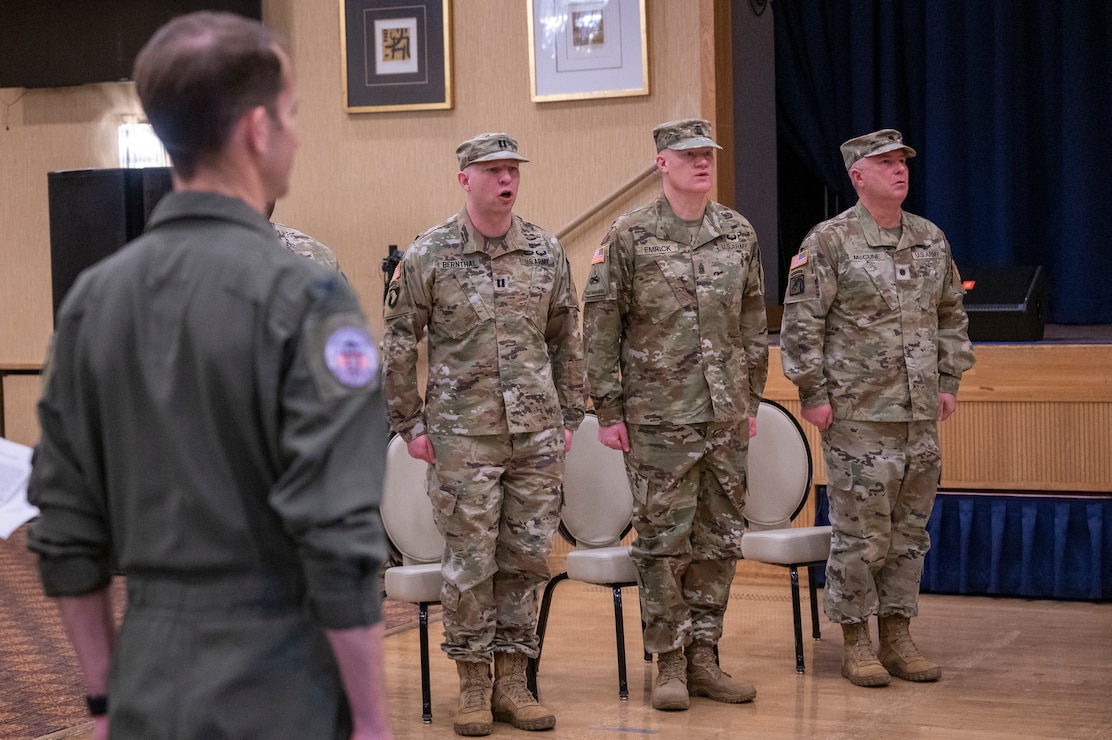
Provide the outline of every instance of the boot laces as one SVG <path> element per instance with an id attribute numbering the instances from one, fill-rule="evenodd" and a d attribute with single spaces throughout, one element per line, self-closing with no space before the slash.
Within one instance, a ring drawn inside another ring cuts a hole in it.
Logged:
<path id="1" fill-rule="evenodd" d="M 872 647 L 869 643 L 862 641 L 855 641 L 850 648 L 855 661 L 859 664 L 873 662 L 877 660 Z"/>
<path id="2" fill-rule="evenodd" d="M 662 682 L 673 679 L 686 679 L 686 669 L 685 662 L 680 654 L 672 654 L 662 660 L 658 658 L 658 667 L 659 681 Z"/>
<path id="3" fill-rule="evenodd" d="M 500 683 L 500 687 L 501 693 L 511 701 L 515 705 L 519 707 L 537 703 L 522 677 L 515 675 L 504 679 Z"/>
<path id="4" fill-rule="evenodd" d="M 859 664 L 870 663 L 877 661 L 867 630 L 862 629 L 854 634 L 854 638 L 849 645 L 850 651 L 855 662 Z"/>
<path id="5" fill-rule="evenodd" d="M 472 708 L 476 707 L 481 708 L 486 706 L 487 677 L 485 673 L 485 664 L 480 663 L 468 664 L 466 680 L 461 695 L 462 702 L 465 707 Z"/>
<path id="6" fill-rule="evenodd" d="M 702 670 L 709 674 L 713 680 L 719 680 L 724 677 L 729 678 L 730 675 L 721 669 L 714 657 L 713 651 L 709 649 L 697 649 L 692 652 L 691 661 L 692 666 Z"/>
<path id="7" fill-rule="evenodd" d="M 907 657 L 921 657 L 921 654 L 912 639 L 910 634 L 908 622 L 902 620 L 894 623 L 890 628 L 888 636 L 890 644 L 901 654 Z"/>

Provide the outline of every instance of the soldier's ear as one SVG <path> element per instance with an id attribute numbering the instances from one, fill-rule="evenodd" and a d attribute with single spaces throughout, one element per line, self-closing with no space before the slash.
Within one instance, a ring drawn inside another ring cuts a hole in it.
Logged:
<path id="1" fill-rule="evenodd" d="M 459 182 L 460 187 L 466 191 L 469 191 L 469 174 L 465 171 L 460 171 L 457 176 L 458 184 Z"/>

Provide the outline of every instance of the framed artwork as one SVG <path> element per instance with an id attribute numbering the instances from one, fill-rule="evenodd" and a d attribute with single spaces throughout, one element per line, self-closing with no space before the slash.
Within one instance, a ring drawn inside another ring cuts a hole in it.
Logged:
<path id="1" fill-rule="evenodd" d="M 348 112 L 380 112 L 452 108 L 451 69 L 451 0 L 340 0 L 344 109 Z"/>
<path id="2" fill-rule="evenodd" d="M 645 0 L 526 0 L 528 5 L 529 37 L 532 101 L 542 102 L 643 95 L 649 95 L 648 53 Z"/>

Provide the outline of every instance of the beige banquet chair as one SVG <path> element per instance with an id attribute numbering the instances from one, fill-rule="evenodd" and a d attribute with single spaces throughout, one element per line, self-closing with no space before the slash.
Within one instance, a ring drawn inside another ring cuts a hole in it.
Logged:
<path id="1" fill-rule="evenodd" d="M 628 546 L 619 543 L 631 528 L 633 500 L 621 452 L 605 447 L 598 439 L 598 420 L 593 414 L 588 414 L 575 435 L 566 462 L 563 501 L 560 517 L 560 533 L 575 549 L 567 553 L 566 572 L 553 576 L 544 590 L 538 617 L 538 634 L 542 651 L 554 588 L 564 579 L 605 586 L 611 589 L 613 599 L 620 699 L 628 699 L 622 589 L 637 586 L 637 575 Z M 529 686 L 536 695 L 536 677 L 540 655 L 529 666 Z M 645 654 L 646 662 L 652 657 Z"/>
<path id="2" fill-rule="evenodd" d="M 812 466 L 810 449 L 803 431 L 798 422 L 784 407 L 772 401 L 762 399 L 757 418 L 757 435 L 750 440 L 748 459 L 748 488 L 744 513 L 749 526 L 742 538 L 743 557 L 747 560 L 787 567 L 790 574 L 797 673 L 805 672 L 802 639 L 802 626 L 799 587 L 799 568 L 822 565 L 830 554 L 831 526 L 791 527 L 791 522 L 803 508 L 811 488 Z M 811 570 L 808 576 L 813 639 L 820 639 L 815 572 Z"/>
<path id="3" fill-rule="evenodd" d="M 434 523 L 431 501 L 426 491 L 427 464 L 410 456 L 405 442 L 400 436 L 393 436 L 388 445 L 381 515 L 386 533 L 402 564 L 384 570 L 384 583 L 386 596 L 393 599 L 417 604 L 419 608 L 419 634 L 421 657 L 422 721 L 431 723 L 431 703 L 428 613 L 430 604 L 439 603 L 442 583 L 441 569 L 444 541 Z"/>

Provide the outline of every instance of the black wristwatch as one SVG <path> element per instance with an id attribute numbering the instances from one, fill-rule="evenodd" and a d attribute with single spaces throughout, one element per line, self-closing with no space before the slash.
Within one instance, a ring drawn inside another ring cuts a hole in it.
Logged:
<path id="1" fill-rule="evenodd" d="M 95 717 L 105 716 L 108 712 L 108 696 L 103 695 L 86 695 L 86 702 L 90 716 Z"/>

